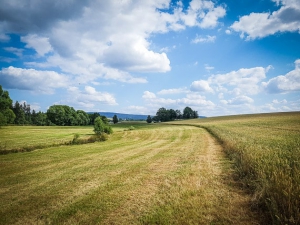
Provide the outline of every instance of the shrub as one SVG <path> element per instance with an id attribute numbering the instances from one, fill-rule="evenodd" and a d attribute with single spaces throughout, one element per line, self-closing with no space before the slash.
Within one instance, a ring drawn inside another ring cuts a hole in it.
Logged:
<path id="1" fill-rule="evenodd" d="M 102 133 L 111 134 L 113 132 L 111 127 L 107 124 L 102 121 L 101 117 L 97 117 L 94 122 L 94 131 L 96 135 L 101 135 Z"/>

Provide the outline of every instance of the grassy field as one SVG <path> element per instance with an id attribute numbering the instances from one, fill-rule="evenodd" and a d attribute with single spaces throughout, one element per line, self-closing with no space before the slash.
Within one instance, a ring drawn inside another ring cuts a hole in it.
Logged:
<path id="1" fill-rule="evenodd" d="M 64 145 L 40 149 L 29 152 L 0 155 L 0 224 L 259 224 L 261 216 L 250 210 L 250 197 L 239 188 L 237 183 L 232 179 L 231 161 L 227 160 L 221 148 L 206 130 L 197 127 L 139 123 L 133 124 L 123 123 L 113 127 L 114 131 L 108 141 L 81 145 Z M 75 132 L 83 136 L 92 134 L 92 127 L 6 127 L 0 130 L 1 139 L 8 149 L 37 144 L 49 145 L 53 142 L 71 140 Z M 136 129 L 129 129 L 132 125 Z"/>
<path id="2" fill-rule="evenodd" d="M 0 129 L 0 151 L 2 152 L 15 150 L 16 151 L 29 150 L 33 150 L 37 148 L 43 148 L 52 146 L 57 145 L 57 146 L 72 141 L 74 134 L 80 134 L 82 138 L 88 137 L 94 133 L 92 126 L 88 127 L 73 127 L 37 126 L 5 126 Z"/>
<path id="3" fill-rule="evenodd" d="M 300 224 L 300 112 L 294 112 L 292 113 L 260 114 L 256 115 L 248 115 L 221 117 L 175 122 L 178 124 L 188 124 L 205 128 L 207 130 L 220 141 L 229 157 L 234 160 L 238 177 L 246 188 L 252 190 L 253 204 L 259 207 L 265 207 L 274 224 Z"/>

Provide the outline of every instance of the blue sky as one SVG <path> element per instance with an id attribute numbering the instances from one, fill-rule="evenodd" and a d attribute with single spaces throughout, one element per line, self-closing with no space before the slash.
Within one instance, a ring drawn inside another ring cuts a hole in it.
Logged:
<path id="1" fill-rule="evenodd" d="M 64 104 L 87 111 L 99 111 L 154 115 L 160 107 L 183 110 L 186 105 L 198 111 L 199 115 L 209 116 L 286 111 L 300 111 L 300 0 L 242 0 L 212 1 L 196 0 L 186 1 L 154 0 L 150 1 L 138 0 L 83 1 L 67 0 L 2 0 L 0 7 L 0 84 L 8 91 L 13 100 L 30 104 L 32 109 L 46 111 L 52 104 Z"/>

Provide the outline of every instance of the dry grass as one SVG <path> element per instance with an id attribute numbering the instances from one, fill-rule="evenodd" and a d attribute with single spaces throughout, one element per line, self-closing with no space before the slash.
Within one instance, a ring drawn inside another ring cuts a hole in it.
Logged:
<path id="1" fill-rule="evenodd" d="M 282 113 L 235 116 L 202 119 L 198 120 L 182 121 L 175 124 L 186 123 L 205 128 L 222 142 L 224 149 L 227 153 L 235 162 L 236 172 L 244 187 L 252 191 L 253 201 L 253 206 L 263 208 L 273 224 L 300 224 L 300 120 L 300 112 L 294 112 L 292 113 Z"/>
<path id="2" fill-rule="evenodd" d="M 240 190 L 232 179 L 230 162 L 224 158 L 222 150 L 205 130 L 189 126 L 149 125 L 139 126 L 134 130 L 117 129 L 107 142 L 74 146 L 64 146 L 48 148 L 32 152 L 4 155 L 0 155 L 0 224 L 242 224 L 258 224 L 257 216 L 249 208 L 249 196 Z M 86 129 L 82 133 L 89 133 Z"/>

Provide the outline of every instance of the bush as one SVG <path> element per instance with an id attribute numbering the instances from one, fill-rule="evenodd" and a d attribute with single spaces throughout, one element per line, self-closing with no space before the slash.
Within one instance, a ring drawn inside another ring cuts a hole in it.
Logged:
<path id="1" fill-rule="evenodd" d="M 112 129 L 108 124 L 104 123 L 102 119 L 100 118 L 102 117 L 97 117 L 94 122 L 94 131 L 96 135 L 101 135 L 103 133 L 110 134 L 114 131 Z"/>
<path id="2" fill-rule="evenodd" d="M 105 133 L 101 133 L 103 134 L 97 135 L 98 134 L 90 136 L 87 140 L 88 143 L 93 143 L 99 141 L 99 142 L 102 141 L 106 141 L 108 139 L 108 135 Z"/>

